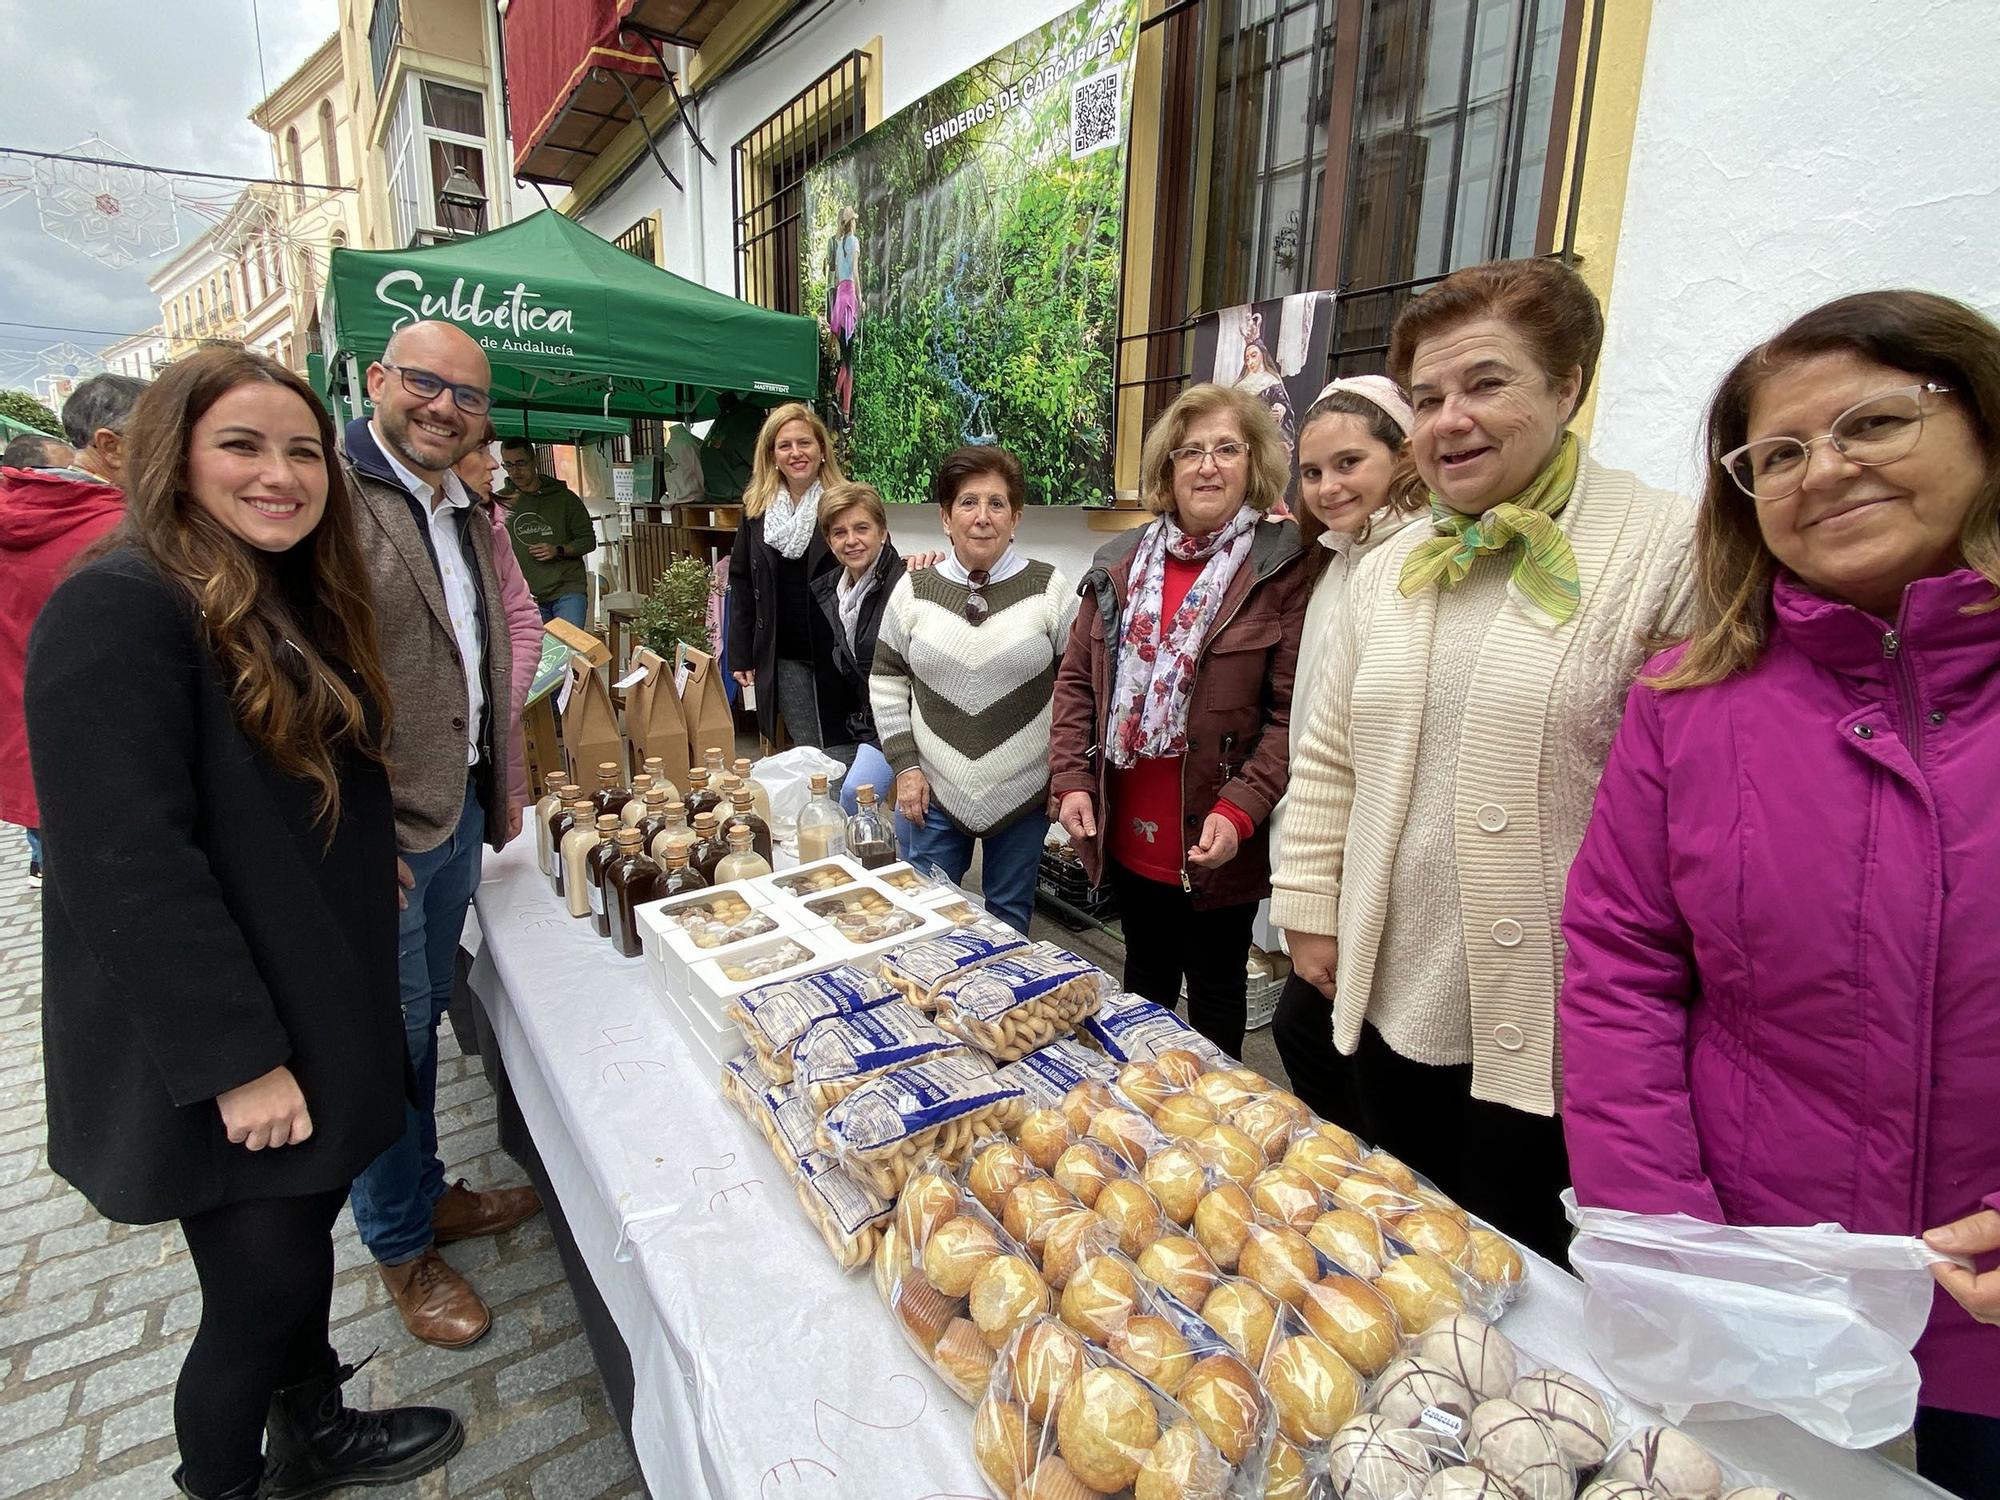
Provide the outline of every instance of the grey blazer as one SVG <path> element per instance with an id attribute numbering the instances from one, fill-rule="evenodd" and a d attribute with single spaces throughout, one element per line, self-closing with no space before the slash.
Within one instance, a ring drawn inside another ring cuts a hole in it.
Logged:
<path id="1" fill-rule="evenodd" d="M 404 853 L 423 853 L 443 843 L 458 826 L 470 769 L 484 814 L 484 841 L 497 850 L 505 844 L 504 744 L 511 690 L 511 644 L 492 552 L 492 528 L 475 512 L 464 525 L 465 546 L 477 570 L 487 706 L 478 729 L 479 764 L 471 769 L 466 759 L 468 699 L 463 669 L 428 531 L 420 528 L 411 497 L 377 447 L 365 419 L 350 423 L 345 434 L 345 476 L 357 503 L 357 530 L 373 587 L 376 624 L 394 712 L 388 748 L 398 847 Z"/>

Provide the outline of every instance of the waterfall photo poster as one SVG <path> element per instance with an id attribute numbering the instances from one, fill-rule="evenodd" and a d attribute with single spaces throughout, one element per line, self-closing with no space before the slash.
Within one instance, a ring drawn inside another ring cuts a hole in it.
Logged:
<path id="1" fill-rule="evenodd" d="M 807 173 L 800 247 L 804 309 L 822 323 L 821 405 L 851 476 L 872 483 L 892 502 L 926 501 L 930 476 L 942 454 L 963 443 L 1003 443 L 1022 457 L 1031 504 L 1107 503 L 1111 497 L 1113 383 L 1125 167 L 1138 15 L 1135 0 L 1101 0 L 1077 7 L 916 101 Z"/>

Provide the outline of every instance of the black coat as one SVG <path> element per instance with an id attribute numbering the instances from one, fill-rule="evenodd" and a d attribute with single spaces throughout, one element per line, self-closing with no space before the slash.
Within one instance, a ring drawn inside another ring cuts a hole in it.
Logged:
<path id="1" fill-rule="evenodd" d="M 830 743 L 862 743 L 879 746 L 869 692 L 869 677 L 882 618 L 891 591 L 906 568 L 892 543 L 885 541 L 874 567 L 872 591 L 864 599 L 856 622 L 855 641 L 851 650 L 840 617 L 836 587 L 846 571 L 841 566 L 812 580 L 811 592 L 832 637 L 831 660 L 841 684 L 840 712 L 843 733 Z M 831 716 L 823 698 L 822 716 Z"/>
<path id="2" fill-rule="evenodd" d="M 735 533 L 730 562 L 726 614 L 729 670 L 756 672 L 756 708 L 760 730 L 766 740 L 775 740 L 777 717 L 776 669 L 778 628 L 778 577 L 774 550 L 764 541 L 762 516 L 744 520 Z M 841 700 L 841 680 L 831 661 L 832 642 L 824 637 L 814 611 L 814 673 L 821 702 L 821 742 L 831 745 L 845 741 L 844 711 L 834 708 Z M 815 529 L 804 558 L 809 584 L 841 569 L 820 533 Z"/>
<path id="3" fill-rule="evenodd" d="M 138 553 L 123 548 L 82 568 L 55 590 L 31 637 L 25 679 L 26 718 L 45 837 L 43 1017 L 50 1165 L 114 1221 L 153 1223 L 243 1200 L 339 1189 L 399 1137 L 405 1119 L 407 1061 L 398 988 L 394 817 L 386 771 L 358 753 L 340 758 L 341 820 L 330 845 L 313 821 L 313 786 L 275 770 L 243 733 L 193 607 Z M 305 1144 L 256 1152 L 228 1143 L 214 1097 L 285 1063 L 297 1077 L 315 1126 Z"/>

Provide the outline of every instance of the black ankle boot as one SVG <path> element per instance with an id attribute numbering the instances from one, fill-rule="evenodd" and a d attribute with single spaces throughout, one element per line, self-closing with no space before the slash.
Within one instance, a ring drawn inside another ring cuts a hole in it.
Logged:
<path id="1" fill-rule="evenodd" d="M 367 1413 L 346 1407 L 340 1388 L 360 1367 L 341 1365 L 320 1376 L 276 1393 L 267 1419 L 267 1500 L 304 1500 L 347 1485 L 382 1485 L 406 1482 L 443 1464 L 463 1447 L 464 1433 L 459 1417 L 446 1409 L 428 1407 L 404 1407 Z"/>
<path id="2" fill-rule="evenodd" d="M 190 1488 L 185 1478 L 185 1466 L 176 1466 L 171 1477 L 178 1493 L 190 1500 L 260 1500 L 263 1495 L 261 1475 L 234 1486 L 226 1491 L 211 1495 L 202 1495 Z"/>

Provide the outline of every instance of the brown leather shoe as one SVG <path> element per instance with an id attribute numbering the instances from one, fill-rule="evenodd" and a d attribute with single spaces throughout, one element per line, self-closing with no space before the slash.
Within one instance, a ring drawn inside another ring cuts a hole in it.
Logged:
<path id="1" fill-rule="evenodd" d="M 484 1192 L 473 1192 L 466 1180 L 462 1179 L 448 1186 L 432 1210 L 434 1243 L 440 1245 L 499 1232 L 518 1225 L 541 1211 L 541 1201 L 535 1189 L 527 1186 Z"/>
<path id="2" fill-rule="evenodd" d="M 378 1269 L 408 1331 L 419 1340 L 448 1349 L 464 1348 L 480 1339 L 491 1328 L 491 1311 L 466 1280 L 432 1248 L 413 1260 L 399 1265 L 378 1265 Z"/>

